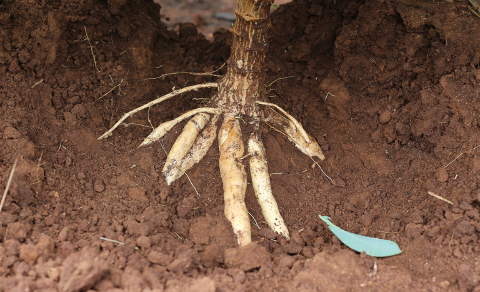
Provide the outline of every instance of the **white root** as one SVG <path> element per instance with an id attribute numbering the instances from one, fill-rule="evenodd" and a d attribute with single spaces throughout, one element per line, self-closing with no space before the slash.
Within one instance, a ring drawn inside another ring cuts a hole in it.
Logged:
<path id="1" fill-rule="evenodd" d="M 298 149 L 310 157 L 316 156 L 322 160 L 326 159 L 318 143 L 304 130 L 302 126 L 297 120 L 287 113 L 282 109 L 276 105 L 270 103 L 262 102 L 256 102 L 263 105 L 274 106 L 287 116 L 287 118 L 283 117 L 272 109 L 265 111 L 268 113 L 264 120 L 265 122 L 274 124 L 276 127 L 283 128 L 283 132 L 277 129 L 279 131 L 283 133 L 287 136 L 289 140 L 293 142 Z"/>
<path id="2" fill-rule="evenodd" d="M 200 88 L 205 88 L 218 87 L 218 83 L 205 83 L 183 88 L 172 92 L 156 99 L 125 114 L 122 117 L 115 125 L 97 139 L 100 140 L 110 136 L 115 129 L 126 119 L 132 115 L 142 110 L 150 107 L 154 105 L 162 102 L 170 98 L 184 93 L 189 91 L 196 90 Z"/>
<path id="3" fill-rule="evenodd" d="M 237 237 L 237 241 L 240 246 L 246 245 L 251 242 L 251 228 L 247 210 L 245 204 L 245 194 L 247 182 L 247 176 L 243 165 L 237 160 L 243 156 L 244 148 L 241 138 L 241 132 L 239 120 L 231 116 L 225 118 L 219 132 L 219 139 L 220 157 L 219 164 L 224 190 L 225 216 L 231 222 L 233 230 Z"/>
<path id="4" fill-rule="evenodd" d="M 179 167 L 177 167 L 175 173 L 173 178 L 172 176 L 172 182 L 178 179 L 188 170 L 195 164 L 202 160 L 213 143 L 216 136 L 217 126 L 216 124 L 220 115 L 215 115 L 210 122 L 206 127 L 198 136 L 190 150 L 186 155 L 182 161 Z"/>
<path id="5" fill-rule="evenodd" d="M 185 113 L 173 120 L 165 122 L 160 125 L 146 138 L 144 140 L 138 147 L 150 144 L 161 138 L 178 123 L 190 117 L 199 113 L 219 114 L 222 110 L 215 108 L 198 108 Z"/>
<path id="6" fill-rule="evenodd" d="M 294 125 L 298 130 L 299 134 L 305 139 L 307 143 L 311 143 L 312 139 L 311 138 L 306 132 L 303 128 L 301 124 L 292 116 L 287 112 L 277 105 L 272 103 L 257 101 L 256 103 L 258 104 L 265 105 L 276 108 L 277 109 L 287 117 Z"/>
<path id="7" fill-rule="evenodd" d="M 268 171 L 268 167 L 265 154 L 265 149 L 258 135 L 252 133 L 249 139 L 248 146 L 248 151 L 251 155 L 250 162 L 250 169 L 253 188 L 259 204 L 260 204 L 266 222 L 273 231 L 283 235 L 288 240 L 290 239 L 288 230 L 280 213 L 275 199 L 272 193 L 270 181 L 270 177 Z"/>
<path id="8" fill-rule="evenodd" d="M 166 162 L 163 169 L 163 172 L 166 179 L 167 185 L 174 181 L 178 171 L 180 170 L 179 166 L 187 153 L 188 153 L 197 137 L 198 133 L 202 130 L 209 120 L 209 114 L 201 113 L 196 115 L 191 119 L 187 123 L 184 128 L 182 132 L 177 138 L 170 151 L 167 156 Z"/>

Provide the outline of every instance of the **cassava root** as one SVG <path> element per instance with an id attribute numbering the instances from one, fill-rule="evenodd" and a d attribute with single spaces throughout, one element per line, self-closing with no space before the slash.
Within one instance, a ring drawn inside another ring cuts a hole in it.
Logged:
<path id="1" fill-rule="evenodd" d="M 239 245 L 245 245 L 251 242 L 251 227 L 245 201 L 245 195 L 247 184 L 247 175 L 243 162 L 247 160 L 244 155 L 240 118 L 244 117 L 249 119 L 249 126 L 253 131 L 248 140 L 248 153 L 250 164 L 250 172 L 253 188 L 266 222 L 272 230 L 289 239 L 289 233 L 273 196 L 264 147 L 259 135 L 259 123 L 263 121 L 273 128 L 282 133 L 305 154 L 311 157 L 325 158 L 319 145 L 303 128 L 301 124 L 285 111 L 276 105 L 265 101 L 265 56 L 268 49 L 268 42 L 267 32 L 270 25 L 270 7 L 274 0 L 238 0 L 238 8 L 236 12 L 236 22 L 230 29 L 233 35 L 233 43 L 226 73 L 218 83 L 206 83 L 188 87 L 174 91 L 127 113 L 110 129 L 98 138 L 101 139 L 108 137 L 126 119 L 139 111 L 150 107 L 177 95 L 201 88 L 211 88 L 218 87 L 218 92 L 211 98 L 209 107 L 191 110 L 172 120 L 160 124 L 139 146 L 147 145 L 161 138 L 176 125 L 183 121 L 188 120 L 182 132 L 176 140 L 167 157 L 163 172 L 168 185 L 181 177 L 189 169 L 203 158 L 213 143 L 217 133 L 217 122 L 223 119 L 218 135 L 220 156 L 219 165 L 224 191 L 225 216 L 231 223 Z"/>

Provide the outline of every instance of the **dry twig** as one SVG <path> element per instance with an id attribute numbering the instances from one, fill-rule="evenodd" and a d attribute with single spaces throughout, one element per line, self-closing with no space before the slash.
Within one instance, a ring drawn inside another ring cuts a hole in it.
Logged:
<path id="1" fill-rule="evenodd" d="M 6 188 L 3 195 L 2 200 L 0 204 L 0 213 L 2 209 L 10 186 L 13 176 L 16 166 L 17 162 L 17 158 L 14 163 L 13 167 L 8 180 Z"/>
<path id="2" fill-rule="evenodd" d="M 428 191 L 428 194 L 438 199 L 448 203 L 452 205 L 453 205 L 453 202 L 450 201 L 430 191 Z"/>

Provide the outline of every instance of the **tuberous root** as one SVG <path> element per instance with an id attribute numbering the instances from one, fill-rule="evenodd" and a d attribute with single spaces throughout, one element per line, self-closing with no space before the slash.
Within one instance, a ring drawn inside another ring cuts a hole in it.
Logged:
<path id="1" fill-rule="evenodd" d="M 278 106 L 274 104 L 265 102 L 259 102 L 258 100 L 257 104 L 265 105 L 271 107 L 266 111 L 266 115 L 263 120 L 268 124 L 272 124 L 276 129 L 286 135 L 290 141 L 292 141 L 299 150 L 310 157 L 318 157 L 323 161 L 325 157 L 320 147 L 316 141 L 304 130 L 302 126 L 295 118 L 290 115 L 285 111 Z M 285 117 L 276 112 L 272 108 L 278 109 Z"/>
<path id="2" fill-rule="evenodd" d="M 197 137 L 193 145 L 189 151 L 185 156 L 178 167 L 172 168 L 172 173 L 164 173 L 168 184 L 178 179 L 188 170 L 195 164 L 199 162 L 204 157 L 214 141 L 216 136 L 217 126 L 217 122 L 220 115 L 215 115 L 210 122 L 204 129 Z"/>
<path id="3" fill-rule="evenodd" d="M 209 120 L 209 115 L 205 113 L 199 113 L 189 120 L 185 126 L 181 134 L 178 136 L 169 153 L 167 156 L 166 162 L 164 166 L 163 171 L 165 177 L 168 185 L 174 180 L 177 174 L 180 169 L 179 167 L 181 163 L 185 156 L 192 147 L 197 136 L 200 131 L 202 130 Z"/>
<path id="4" fill-rule="evenodd" d="M 250 162 L 250 169 L 253 188 L 259 204 L 260 204 L 266 222 L 273 231 L 283 235 L 288 240 L 290 239 L 288 230 L 280 213 L 275 199 L 272 193 L 264 146 L 257 134 L 251 134 L 248 144 L 248 150 L 251 155 Z"/>
<path id="5" fill-rule="evenodd" d="M 173 120 L 163 123 L 156 128 L 138 147 L 150 144 L 161 138 L 170 130 L 177 124 L 186 119 L 190 117 L 199 113 L 220 114 L 221 110 L 216 108 L 199 108 L 187 112 Z"/>
<path id="6" fill-rule="evenodd" d="M 251 229 L 247 210 L 245 204 L 245 194 L 247 182 L 247 176 L 243 165 L 237 160 L 243 156 L 244 148 L 241 138 L 241 131 L 239 121 L 232 116 L 229 116 L 225 118 L 219 132 L 219 139 L 220 157 L 219 164 L 224 190 L 225 217 L 231 222 L 233 230 L 237 237 L 237 241 L 240 246 L 246 245 L 251 242 Z"/>

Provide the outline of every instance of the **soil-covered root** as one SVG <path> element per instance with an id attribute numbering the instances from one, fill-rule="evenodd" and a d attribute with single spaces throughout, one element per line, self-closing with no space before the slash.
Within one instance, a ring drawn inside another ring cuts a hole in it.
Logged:
<path id="1" fill-rule="evenodd" d="M 244 146 L 241 137 L 241 128 L 238 120 L 232 115 L 226 117 L 219 131 L 219 141 L 220 155 L 219 166 L 223 184 L 224 191 L 225 217 L 231 222 L 233 230 L 237 237 L 237 241 L 240 246 L 246 245 L 251 242 L 251 229 L 248 214 L 245 203 L 245 194 L 247 182 L 247 176 L 243 164 L 238 160 L 243 156 L 244 150 Z"/>
<path id="2" fill-rule="evenodd" d="M 275 199 L 273 196 L 270 181 L 270 176 L 268 172 L 268 167 L 263 144 L 257 134 L 252 133 L 249 139 L 248 146 L 248 151 L 251 155 L 250 160 L 250 170 L 252 183 L 257 200 L 260 205 L 266 222 L 273 231 L 283 235 L 288 240 L 290 239 L 288 230 L 280 213 Z"/>
<path id="3" fill-rule="evenodd" d="M 152 131 L 152 133 L 148 136 L 144 140 L 139 146 L 139 147 L 150 144 L 161 138 L 177 124 L 186 119 L 194 115 L 201 113 L 220 114 L 222 110 L 215 108 L 199 108 L 187 112 L 178 117 L 173 120 L 165 122 L 160 125 Z"/>
<path id="4" fill-rule="evenodd" d="M 215 139 L 217 130 L 217 122 L 220 115 L 215 115 L 210 122 L 197 137 L 191 148 L 174 172 L 172 172 L 171 181 L 172 182 L 178 179 L 188 170 L 195 164 L 202 160 L 213 143 Z"/>
<path id="5" fill-rule="evenodd" d="M 167 156 L 167 159 L 163 169 L 164 176 L 168 185 L 174 180 L 177 175 L 177 173 L 180 169 L 179 166 L 186 155 L 191 148 L 195 141 L 199 132 L 203 129 L 208 122 L 210 118 L 209 114 L 203 113 L 199 113 L 189 120 L 185 126 L 181 134 L 177 138 L 170 151 Z"/>
<path id="6" fill-rule="evenodd" d="M 325 157 L 319 145 L 314 138 L 313 138 L 305 131 L 300 123 L 285 111 L 275 104 L 264 102 L 256 102 L 259 104 L 269 106 L 265 111 L 265 116 L 263 120 L 270 126 L 276 130 L 284 134 L 289 140 L 293 142 L 298 149 L 310 157 L 318 157 L 323 161 Z M 273 108 L 278 109 L 285 117 L 276 112 Z"/>

